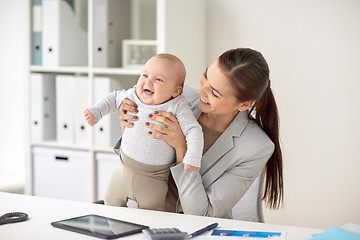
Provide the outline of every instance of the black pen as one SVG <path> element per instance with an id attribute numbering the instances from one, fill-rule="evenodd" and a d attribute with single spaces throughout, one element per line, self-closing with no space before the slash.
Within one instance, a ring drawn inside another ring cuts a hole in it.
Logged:
<path id="1" fill-rule="evenodd" d="M 210 225 L 197 231 L 193 233 L 188 235 L 188 239 L 189 238 L 195 237 L 203 233 L 211 230 L 217 227 L 218 225 L 218 223 L 214 223 Z"/>

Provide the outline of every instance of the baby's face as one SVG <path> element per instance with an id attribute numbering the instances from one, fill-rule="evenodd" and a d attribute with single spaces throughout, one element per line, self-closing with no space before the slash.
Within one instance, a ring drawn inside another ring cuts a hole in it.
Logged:
<path id="1" fill-rule="evenodd" d="M 178 67 L 174 64 L 170 60 L 157 57 L 153 57 L 146 63 L 141 75 L 138 80 L 136 88 L 136 93 L 140 100 L 145 104 L 152 105 L 156 105 L 161 104 L 169 100 L 173 97 L 178 96 L 181 92 L 181 87 L 178 79 L 179 79 Z"/>

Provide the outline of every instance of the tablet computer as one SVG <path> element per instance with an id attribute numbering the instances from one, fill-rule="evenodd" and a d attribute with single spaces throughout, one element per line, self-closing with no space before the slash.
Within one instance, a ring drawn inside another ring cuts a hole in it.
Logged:
<path id="1" fill-rule="evenodd" d="M 50 223 L 52 226 L 63 229 L 92 236 L 105 239 L 112 239 L 121 237 L 137 233 L 142 232 L 142 228 L 143 229 L 149 228 L 146 226 L 128 222 L 92 214 L 89 215 L 81 216 L 63 220 Z"/>

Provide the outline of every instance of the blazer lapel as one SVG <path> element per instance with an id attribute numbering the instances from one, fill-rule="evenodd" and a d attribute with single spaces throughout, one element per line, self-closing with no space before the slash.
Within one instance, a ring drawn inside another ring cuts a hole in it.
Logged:
<path id="1" fill-rule="evenodd" d="M 212 170 L 210 174 L 205 174 L 211 169 L 212 169 L 223 156 L 234 147 L 234 142 L 233 137 L 239 137 L 245 128 L 249 120 L 248 117 L 248 111 L 243 112 L 239 112 L 229 126 L 221 135 L 216 141 L 203 156 L 201 164 L 201 168 L 200 173 L 202 176 L 204 187 L 207 188 L 214 180 L 218 178 L 218 176 L 214 175 Z M 223 169 L 219 169 L 219 175 L 225 170 Z"/>

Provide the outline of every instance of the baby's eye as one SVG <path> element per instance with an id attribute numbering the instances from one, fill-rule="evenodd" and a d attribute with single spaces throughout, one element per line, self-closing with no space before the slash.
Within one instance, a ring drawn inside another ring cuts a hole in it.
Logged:
<path id="1" fill-rule="evenodd" d="M 156 78 L 156 82 L 157 81 L 163 82 L 163 80 L 159 78 Z"/>
<path id="2" fill-rule="evenodd" d="M 149 76 L 146 74 L 142 74 L 143 77 L 147 78 Z"/>

